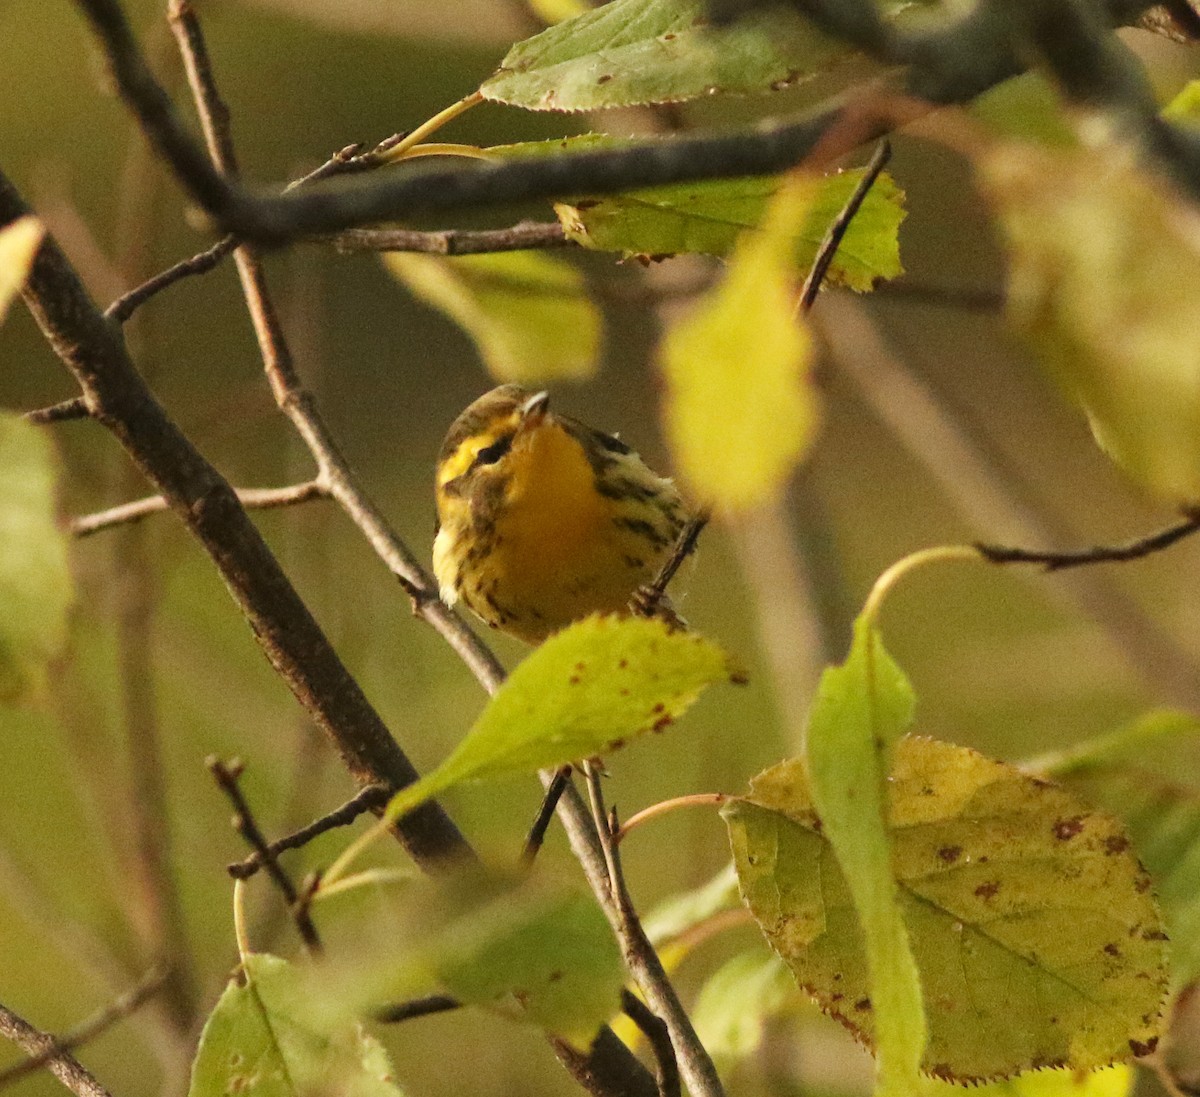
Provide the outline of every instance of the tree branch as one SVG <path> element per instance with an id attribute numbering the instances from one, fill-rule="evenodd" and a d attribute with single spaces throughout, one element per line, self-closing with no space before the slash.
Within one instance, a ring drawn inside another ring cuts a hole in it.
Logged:
<path id="1" fill-rule="evenodd" d="M 361 784 L 385 783 L 396 789 L 416 779 L 416 772 L 342 663 L 241 506 L 232 488 L 168 417 L 134 367 L 117 328 L 102 317 L 55 241 L 44 240 L 22 294 L 51 346 L 75 376 L 92 416 L 107 427 L 207 550 L 251 626 L 265 654 L 297 699 L 334 743 L 350 771 Z M 440 807 L 408 815 L 401 826 L 402 840 L 418 862 L 430 868 L 446 857 L 466 855 L 466 843 Z M 0 226 L 28 213 L 29 209 L 7 178 L 0 174 Z"/>
<path id="2" fill-rule="evenodd" d="M 169 974 L 169 968 L 160 964 L 150 969 L 131 989 L 98 1012 L 60 1037 L 48 1036 L 50 1042 L 39 1051 L 30 1053 L 30 1058 L 0 1072 L 0 1089 L 52 1063 L 68 1052 L 89 1042 L 117 1023 L 130 1015 L 161 990 Z M 2 1015 L 3 1007 L 0 1007 L 0 1029 L 3 1025 Z"/>
<path id="3" fill-rule="evenodd" d="M 68 1089 L 79 1097 L 112 1097 L 109 1091 L 67 1051 L 59 1049 L 46 1064 L 47 1069 Z M 0 1004 L 0 1034 L 14 1043 L 29 1055 L 36 1056 L 56 1047 L 55 1037 L 34 1027 L 17 1014 Z"/>
<path id="4" fill-rule="evenodd" d="M 82 538 L 120 525 L 138 521 L 147 516 L 169 510 L 171 505 L 163 495 L 146 497 L 103 510 L 71 519 L 68 525 L 69 532 L 76 537 Z M 315 499 L 329 497 L 329 490 L 318 478 L 298 484 L 279 488 L 235 489 L 236 497 L 245 509 L 267 509 L 283 507 Z"/>
<path id="5" fill-rule="evenodd" d="M 1177 523 L 1158 532 L 1118 545 L 1099 545 L 1072 551 L 1041 551 L 976 542 L 975 546 L 989 562 L 1002 565 L 1018 563 L 1043 565 L 1048 572 L 1102 563 L 1131 561 L 1141 559 L 1170 547 L 1200 530 L 1200 512 L 1193 512 Z"/>
<path id="6" fill-rule="evenodd" d="M 523 221 L 506 228 L 482 230 L 451 229 L 438 231 L 420 231 L 404 229 L 349 229 L 337 234 L 313 237 L 304 242 L 330 243 L 339 251 L 348 253 L 361 251 L 416 252 L 451 256 L 570 246 L 574 246 L 559 222 Z"/>

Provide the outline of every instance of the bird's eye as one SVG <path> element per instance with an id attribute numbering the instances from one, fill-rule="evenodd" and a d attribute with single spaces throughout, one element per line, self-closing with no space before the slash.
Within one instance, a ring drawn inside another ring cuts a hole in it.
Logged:
<path id="1" fill-rule="evenodd" d="M 496 463 L 510 451 L 514 437 L 510 434 L 501 437 L 491 444 L 478 451 L 472 463 L 473 468 Z"/>

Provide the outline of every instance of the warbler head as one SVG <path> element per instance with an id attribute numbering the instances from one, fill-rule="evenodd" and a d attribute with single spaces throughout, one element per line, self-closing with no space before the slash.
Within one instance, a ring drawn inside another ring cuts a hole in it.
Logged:
<path id="1" fill-rule="evenodd" d="M 534 435 L 548 420 L 549 395 L 545 392 L 532 393 L 516 385 L 503 385 L 476 400 L 461 413 L 449 429 L 438 457 L 436 487 L 439 521 L 444 525 L 456 515 L 472 511 L 494 511 L 502 502 L 516 469 L 527 462 Z"/>

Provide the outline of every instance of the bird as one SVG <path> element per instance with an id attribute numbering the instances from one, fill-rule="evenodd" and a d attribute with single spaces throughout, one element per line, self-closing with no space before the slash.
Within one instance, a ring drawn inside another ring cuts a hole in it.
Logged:
<path id="1" fill-rule="evenodd" d="M 506 383 L 479 397 L 458 416 L 449 429 L 437 458 L 435 488 L 437 519 L 432 561 L 442 600 L 452 607 L 461 601 L 489 626 L 535 646 L 572 622 L 594 613 L 621 613 L 667 561 L 688 519 L 687 509 L 673 481 L 654 473 L 626 443 L 579 420 L 551 411 L 549 394 Z"/>

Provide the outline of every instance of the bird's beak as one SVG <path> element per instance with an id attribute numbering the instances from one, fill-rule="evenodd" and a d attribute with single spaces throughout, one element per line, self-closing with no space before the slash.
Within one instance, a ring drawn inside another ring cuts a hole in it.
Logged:
<path id="1" fill-rule="evenodd" d="M 523 430 L 535 427 L 541 423 L 548 411 L 550 397 L 548 392 L 542 391 L 530 397 L 518 408 L 519 420 L 519 429 Z"/>

